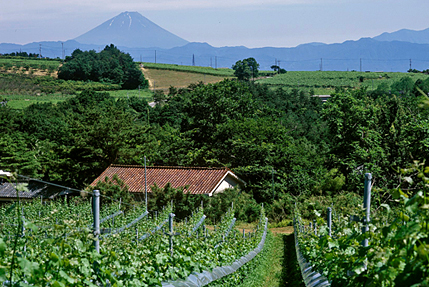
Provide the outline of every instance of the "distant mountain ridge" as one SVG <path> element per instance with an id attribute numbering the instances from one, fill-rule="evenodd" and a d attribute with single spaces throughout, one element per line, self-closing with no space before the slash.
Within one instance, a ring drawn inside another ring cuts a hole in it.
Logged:
<path id="1" fill-rule="evenodd" d="M 107 45 L 112 43 L 117 46 L 123 46 L 131 48 L 145 48 L 156 47 L 166 49 L 172 48 L 178 46 L 183 46 L 189 42 L 162 28 L 137 12 L 123 12 L 73 40 L 83 44 Z"/>
<path id="2" fill-rule="evenodd" d="M 390 33 L 386 32 L 381 34 L 381 35 L 375 37 L 372 39 L 379 41 L 399 41 L 420 44 L 429 44 L 429 28 L 422 30 L 418 31 L 406 29 L 401 29 L 401 30 Z"/>
<path id="3" fill-rule="evenodd" d="M 391 71 L 405 72 L 410 68 L 421 70 L 429 69 L 429 30 L 415 31 L 405 29 L 391 33 L 385 33 L 373 38 L 362 38 L 356 41 L 346 41 L 342 43 L 328 44 L 315 42 L 303 44 L 290 48 L 280 48 L 268 47 L 251 49 L 243 46 L 231 47 L 214 47 L 206 43 L 191 43 L 161 28 L 137 12 L 124 12 L 71 41 L 62 42 L 40 42 L 23 45 L 11 44 L 0 44 L 0 53 L 8 53 L 22 51 L 38 54 L 41 48 L 42 57 L 61 58 L 63 53 L 69 56 L 75 49 L 100 51 L 107 45 L 113 43 L 121 50 L 128 53 L 137 61 L 185 65 L 191 65 L 195 60 L 195 65 L 202 66 L 222 67 L 231 68 L 236 61 L 253 56 L 260 65 L 260 69 L 269 70 L 272 65 L 277 64 L 289 71 L 333 70 Z"/>

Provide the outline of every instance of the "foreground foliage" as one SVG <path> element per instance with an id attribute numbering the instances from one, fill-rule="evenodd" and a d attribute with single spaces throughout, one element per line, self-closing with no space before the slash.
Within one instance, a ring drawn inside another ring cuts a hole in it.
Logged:
<path id="1" fill-rule="evenodd" d="M 312 230 L 300 234 L 299 241 L 301 250 L 304 256 L 311 264 L 331 281 L 333 286 L 429 286 L 429 268 L 429 199 L 427 192 L 429 181 L 429 168 L 419 168 L 414 168 L 404 171 L 405 175 L 411 171 L 421 179 L 420 189 L 411 198 L 400 188 L 392 190 L 393 198 L 401 203 L 393 210 L 388 204 L 382 204 L 379 210 L 373 211 L 371 215 L 370 233 L 361 234 L 362 223 L 349 221 L 348 214 L 338 214 L 333 217 L 334 227 L 331 238 L 328 233 L 324 219 L 317 218 L 318 232 L 316 236 Z M 361 243 L 367 237 L 369 241 L 369 247 L 363 247 Z M 360 209 L 356 206 L 356 214 L 361 214 Z M 407 182 L 411 182 L 412 178 L 408 177 Z"/>
<path id="2" fill-rule="evenodd" d="M 152 214 L 152 219 L 142 219 L 136 225 L 117 234 L 102 233 L 100 243 L 100 253 L 95 252 L 93 247 L 92 220 L 91 206 L 87 201 L 82 203 L 69 203 L 51 202 L 43 205 L 38 201 L 31 204 L 7 206 L 1 209 L 0 218 L 3 223 L 0 233 L 0 283 L 11 282 L 17 286 L 95 286 L 109 282 L 114 286 L 159 286 L 162 281 L 182 279 L 195 272 L 212 269 L 217 266 L 226 266 L 255 248 L 261 239 L 263 228 L 259 228 L 254 235 L 243 237 L 238 230 L 233 230 L 227 235 L 234 214 L 232 210 L 225 214 L 215 231 L 210 231 L 206 237 L 201 228 L 191 234 L 192 229 L 200 219 L 204 212 L 201 208 L 189 221 L 176 223 L 174 229 L 173 252 L 169 243 L 169 233 L 164 234 L 164 228 L 147 239 L 141 239 L 142 235 L 149 232 L 164 222 L 172 210 L 171 206 L 164 209 L 162 213 Z M 135 206 L 117 217 L 104 221 L 102 228 L 113 231 L 130 223 L 145 211 L 144 206 Z M 103 217 L 118 211 L 118 202 L 111 205 L 103 205 Z M 240 282 L 243 278 L 235 277 L 235 283 Z M 261 222 L 264 216 L 262 211 Z"/>

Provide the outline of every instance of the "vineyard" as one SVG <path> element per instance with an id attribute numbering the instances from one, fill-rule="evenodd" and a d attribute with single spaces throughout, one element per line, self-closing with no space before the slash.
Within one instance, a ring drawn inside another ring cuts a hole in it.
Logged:
<path id="1" fill-rule="evenodd" d="M 417 192 L 414 196 L 410 197 L 400 189 L 394 191 L 393 198 L 400 203 L 399 209 L 393 210 L 389 205 L 384 203 L 374 210 L 370 210 L 371 192 L 371 174 L 367 174 L 365 185 L 365 195 L 363 209 L 356 206 L 355 214 L 341 214 L 341 206 L 330 207 L 326 212 L 326 220 L 320 216 L 321 212 L 315 211 L 317 218 L 312 221 L 303 220 L 300 215 L 300 209 L 296 206 L 295 215 L 295 226 L 296 246 L 303 276 L 306 286 L 429 286 L 429 235 L 428 231 L 429 215 L 429 199 L 424 191 Z M 427 185 L 428 179 L 423 175 L 429 173 L 427 167 L 419 176 L 424 178 Z"/>
<path id="2" fill-rule="evenodd" d="M 163 208 L 163 212 L 148 212 L 144 205 L 132 206 L 118 202 L 109 203 L 110 199 L 101 196 L 101 206 L 99 192 L 95 191 L 92 197 L 51 202 L 35 201 L 31 203 L 17 203 L 0 207 L 0 282 L 8 286 L 32 286 L 184 286 L 187 282 L 200 282 L 200 287 L 234 272 L 228 279 L 231 285 L 240 282 L 240 272 L 235 272 L 238 268 L 251 259 L 262 249 L 265 239 L 267 222 L 262 208 L 259 222 L 253 232 L 243 233 L 234 228 L 235 222 L 233 205 L 211 231 L 204 224 L 205 218 L 203 206 L 197 209 L 191 217 L 181 221 L 175 221 L 173 204 Z"/>
<path id="3" fill-rule="evenodd" d="M 333 71 L 291 71 L 284 74 L 277 75 L 270 78 L 258 80 L 257 83 L 266 84 L 274 87 L 301 88 L 321 90 L 327 92 L 327 89 L 335 90 L 335 88 L 355 89 L 365 87 L 371 90 L 375 89 L 382 83 L 388 84 L 389 86 L 400 79 L 405 76 L 412 78 L 414 82 L 419 79 L 427 79 L 429 75 L 411 73 L 381 72 L 355 72 Z"/>

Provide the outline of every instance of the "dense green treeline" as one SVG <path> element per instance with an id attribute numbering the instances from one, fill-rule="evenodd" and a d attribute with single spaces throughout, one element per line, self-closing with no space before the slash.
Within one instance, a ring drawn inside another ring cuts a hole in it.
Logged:
<path id="1" fill-rule="evenodd" d="M 71 57 L 67 56 L 64 65 L 59 68 L 58 77 L 59 79 L 79 81 L 89 81 L 116 84 L 121 86 L 124 89 L 135 89 L 140 86 L 143 88 L 149 86 L 143 75 L 134 62 L 131 56 L 122 52 L 112 44 L 107 46 L 99 53 L 93 50 L 89 51 L 82 51 L 78 48 L 72 53 Z"/>
<path id="2" fill-rule="evenodd" d="M 171 89 L 166 101 L 152 108 L 142 99 L 133 97 L 116 100 L 107 93 L 87 91 L 58 104 L 36 104 L 19 111 L 0 106 L 0 166 L 4 169 L 16 170 L 20 173 L 75 187 L 83 188 L 95 178 L 111 163 L 142 164 L 145 154 L 150 165 L 227 166 L 247 183 L 239 197 L 229 194 L 223 200 L 235 200 L 240 202 L 236 215 L 243 220 L 252 220 L 258 213 L 258 203 L 264 202 L 270 219 L 281 220 L 290 216 L 293 203 L 298 199 L 307 199 L 306 204 L 328 204 L 331 200 L 344 201 L 344 206 L 350 203 L 355 191 L 361 189 L 363 172 L 372 172 L 379 195 L 377 201 L 387 200 L 386 190 L 397 185 L 400 180 L 399 169 L 407 166 L 414 160 L 423 160 L 429 157 L 429 127 L 428 110 L 420 108 L 422 93 L 429 93 L 429 80 L 412 83 L 403 78 L 397 85 L 406 85 L 403 93 L 391 94 L 391 87 L 375 90 L 337 91 L 326 104 L 302 91 L 281 89 L 273 90 L 263 85 L 227 80 L 216 84 L 194 84 L 185 89 Z"/>

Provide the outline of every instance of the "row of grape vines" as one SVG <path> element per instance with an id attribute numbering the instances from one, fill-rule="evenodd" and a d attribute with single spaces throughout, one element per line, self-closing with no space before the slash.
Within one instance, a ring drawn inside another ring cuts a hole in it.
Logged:
<path id="1" fill-rule="evenodd" d="M 9 57 L 0 57 L 0 68 L 4 68 L 8 69 L 13 67 L 20 68 L 24 68 L 25 70 L 34 69 L 48 70 L 53 71 L 58 70 L 60 63 L 58 60 L 38 59 L 29 58 Z"/>
<path id="2" fill-rule="evenodd" d="M 89 198 L 79 203 L 62 201 L 17 203 L 0 207 L 0 282 L 6 286 L 161 286 L 200 272 L 211 271 L 217 267 L 230 265 L 256 248 L 264 235 L 265 214 L 261 211 L 261 219 L 254 232 L 245 234 L 234 228 L 235 220 L 233 207 L 226 213 L 213 229 L 206 228 L 204 211 L 202 207 L 194 211 L 192 216 L 180 222 L 174 220 L 174 209 L 172 205 L 165 207 L 162 212 L 147 212 L 145 205 L 129 206 L 118 203 L 103 203 L 100 209 L 100 234 L 95 234 L 93 227 L 93 204 Z M 99 246 L 99 253 L 93 246 L 97 238 Z"/>
<path id="3" fill-rule="evenodd" d="M 324 212 L 315 210 L 316 218 L 313 222 L 302 218 L 298 205 L 295 210 L 295 234 L 297 242 L 297 249 L 305 262 L 301 265 L 305 286 L 429 286 L 429 198 L 426 194 L 425 189 L 417 192 L 414 196 L 410 197 L 399 189 L 395 189 L 393 194 L 395 209 L 385 203 L 375 208 L 371 209 L 370 220 L 366 220 L 365 210 L 360 206 L 356 206 L 355 214 L 340 214 L 341 207 L 333 205 L 326 213 L 326 219 L 320 216 Z"/>
<path id="4" fill-rule="evenodd" d="M 390 72 L 357 72 L 335 71 L 290 71 L 285 74 L 281 74 L 270 78 L 258 80 L 258 82 L 272 86 L 277 86 L 295 88 L 352 88 L 366 87 L 372 90 L 377 88 L 380 83 L 386 83 L 390 86 L 395 82 L 406 76 L 411 77 L 414 81 L 418 79 L 426 79 L 428 75 L 407 73 L 409 74 Z"/>

